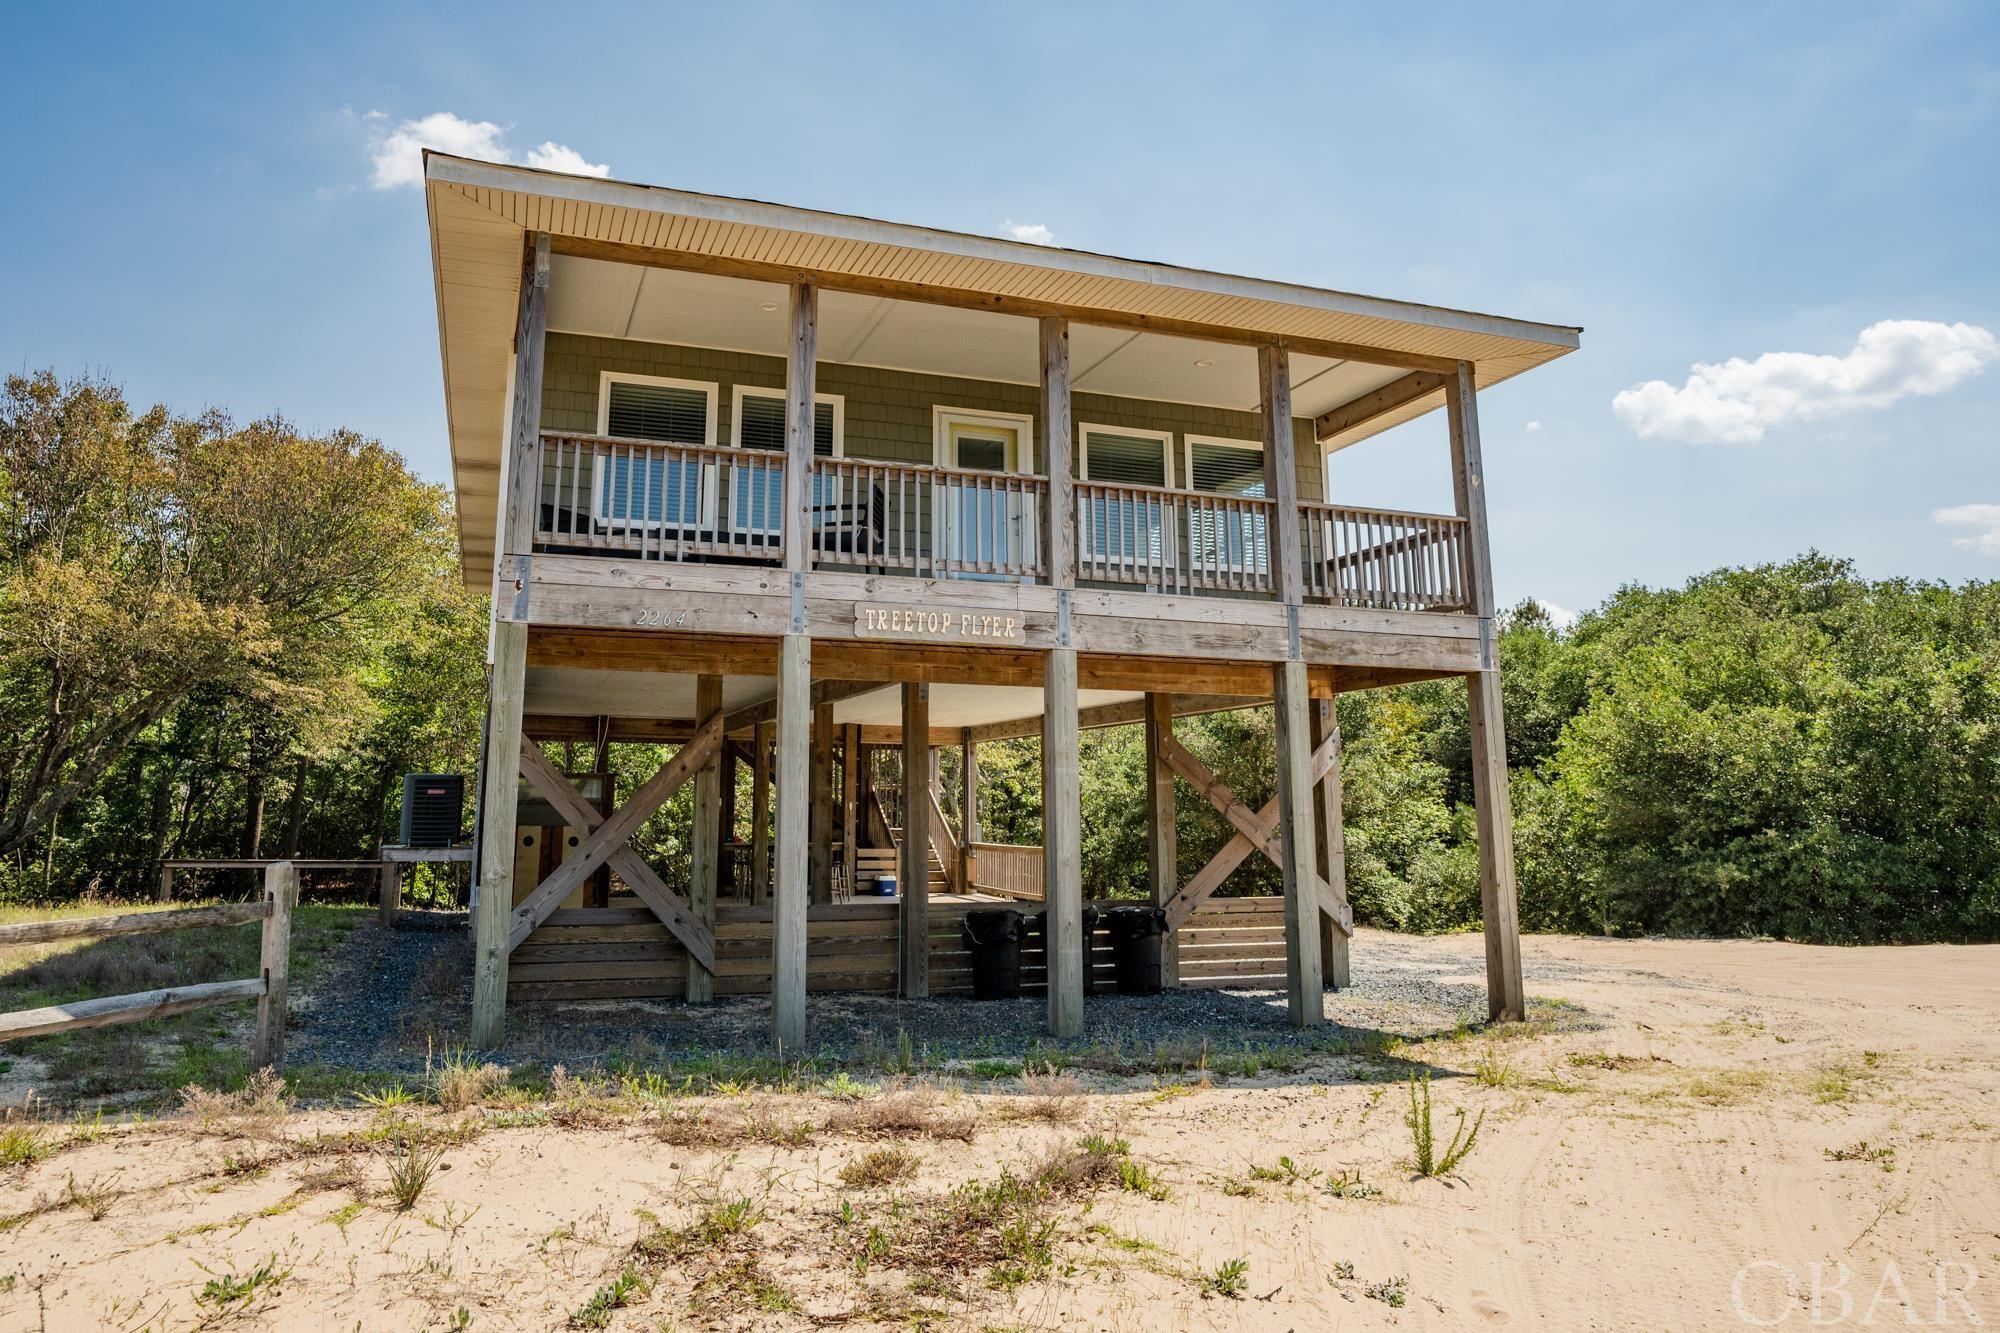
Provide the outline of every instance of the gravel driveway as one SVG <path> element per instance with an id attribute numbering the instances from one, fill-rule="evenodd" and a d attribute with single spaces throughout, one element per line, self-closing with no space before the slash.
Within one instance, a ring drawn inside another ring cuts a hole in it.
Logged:
<path id="1" fill-rule="evenodd" d="M 1203 1047 L 1214 1053 L 1321 1049 L 1373 1035 L 1420 1036 L 1484 1021 L 1487 1000 L 1477 964 L 1429 939 L 1369 931 L 1355 947 L 1354 985 L 1325 997 L 1329 1027 L 1306 1033 L 1288 1025 L 1284 993 L 1264 990 L 1171 990 L 1155 996 L 1093 995 L 1085 1003 L 1085 1034 L 1074 1042 L 1054 1043 L 1045 1036 L 1046 1003 L 1040 997 L 982 1002 L 958 997 L 913 1001 L 875 995 L 819 994 L 809 998 L 809 1058 L 824 1065 L 871 1065 L 1035 1058 L 1056 1050 L 1088 1053 L 1095 1062 L 1141 1066 L 1162 1049 L 1178 1057 Z M 319 986 L 296 1005 L 291 1050 L 294 1062 L 400 1072 L 421 1070 L 429 1053 L 462 1045 L 468 1024 L 471 953 L 462 913 L 409 913 L 388 933 L 371 921 L 350 933 L 342 956 Z M 606 1000 L 515 1005 L 509 1012 L 507 1045 L 494 1056 L 505 1063 L 565 1063 L 575 1069 L 622 1059 L 650 1065 L 710 1055 L 755 1057 L 769 1054 L 770 1006 L 766 997 L 727 997 L 699 1007 L 672 1000 Z M 1528 982 L 1573 975 L 1575 964 L 1530 960 Z M 1567 1008 L 1555 1015 L 1565 1026 L 1587 1022 L 1587 1016 Z"/>

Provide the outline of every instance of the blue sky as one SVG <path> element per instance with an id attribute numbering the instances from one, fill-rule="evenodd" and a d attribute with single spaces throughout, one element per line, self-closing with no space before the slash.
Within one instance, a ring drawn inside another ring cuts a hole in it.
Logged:
<path id="1" fill-rule="evenodd" d="M 0 365 L 108 373 L 137 400 L 353 427 L 383 437 L 431 477 L 447 478 L 435 318 L 420 192 L 371 186 L 371 146 L 400 124 L 438 113 L 497 124 L 517 158 L 550 141 L 631 179 L 982 232 L 1037 223 L 1065 245 L 1584 326 L 1584 350 L 1483 397 L 1500 594 L 1583 609 L 1626 582 L 1673 583 L 1715 565 L 1781 558 L 1812 547 L 1854 558 L 1869 576 L 2000 577 L 2000 224 L 2000 8 L 1990 4 L 1426 7 L 1419 18 L 1379 6 L 499 6 L 38 7 L 10 18 L 11 76 L 0 88 L 7 138 Z M 1333 464 L 1336 494 L 1353 502 L 1448 508 L 1442 424 L 1429 419 L 1342 453 Z M 1750 362 L 1687 393 L 1693 363 Z M 1612 400 L 1655 379 L 1665 383 L 1621 416 Z M 1896 324 L 1853 358 L 1863 329 Z"/>

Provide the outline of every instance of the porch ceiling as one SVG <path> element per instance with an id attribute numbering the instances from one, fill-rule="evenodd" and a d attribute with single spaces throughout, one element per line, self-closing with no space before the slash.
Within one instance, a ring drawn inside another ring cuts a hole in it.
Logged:
<path id="1" fill-rule="evenodd" d="M 597 716 L 694 721 L 696 676 L 689 674 L 531 666 L 526 675 L 525 713 L 554 716 Z M 930 697 L 931 726 L 939 728 L 973 727 L 1041 717 L 1043 692 L 1034 688 L 953 684 L 933 684 Z M 900 687 L 893 684 L 834 703 L 834 720 L 841 725 L 900 725 Z M 725 676 L 724 709 L 730 711 L 765 701 L 775 695 L 775 682 L 767 677 Z M 1143 698 L 1140 692 L 1084 689 L 1077 692 L 1080 709 Z"/>
<path id="2" fill-rule="evenodd" d="M 550 329 L 560 332 L 717 348 L 783 357 L 788 339 L 788 290 L 780 284 L 572 256 L 555 257 L 550 287 Z M 1038 336 L 1034 319 L 843 292 L 826 292 L 821 299 L 818 328 L 820 361 L 1030 385 L 1038 381 Z M 1072 387 L 1075 392 L 1255 411 L 1260 400 L 1255 348 L 1153 333 L 1077 324 L 1072 330 Z M 1295 415 L 1315 417 L 1403 376 L 1401 368 L 1295 353 L 1292 360 Z"/>
<path id="3" fill-rule="evenodd" d="M 1020 309 L 1060 307 L 1098 313 L 1103 320 L 1187 332 L 1198 326 L 1244 337 L 1289 339 L 1379 349 L 1390 356 L 1472 361 L 1482 388 L 1575 349 L 1578 329 L 762 203 L 426 154 L 426 191 L 464 575 L 476 587 L 491 578 L 523 233 L 550 231 L 568 260 L 580 250 L 623 256 L 665 251 L 713 267 L 748 267 L 873 289 L 895 284 Z M 1084 391 L 1184 398 L 1193 360 L 1166 334 L 1098 328 L 1081 317 L 1073 337 L 1075 363 L 1098 382 L 1077 384 Z M 891 365 L 915 355 L 944 311 L 932 308 L 882 335 L 864 332 L 875 297 L 829 291 L 829 314 L 839 314 L 853 350 L 828 353 Z M 1294 368 L 1305 403 L 1341 406 L 1391 378 L 1306 359 L 1294 348 Z M 1327 442 L 1338 448 L 1428 411 L 1440 401 L 1433 393 L 1405 404 Z M 1247 351 L 1203 346 L 1226 382 Z M 1170 370 L 1176 390 L 1162 395 L 1152 385 Z M 1232 386 L 1214 400 L 1236 406 L 1240 400 Z M 745 324 L 745 335 L 762 338 L 761 325 Z"/>

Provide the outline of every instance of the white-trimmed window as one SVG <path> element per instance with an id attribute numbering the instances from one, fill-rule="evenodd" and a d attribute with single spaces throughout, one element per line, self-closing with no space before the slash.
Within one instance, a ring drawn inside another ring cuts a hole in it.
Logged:
<path id="1" fill-rule="evenodd" d="M 1086 492 L 1079 514 L 1081 547 L 1084 557 L 1120 563 L 1140 562 L 1157 566 L 1170 539 L 1165 530 L 1168 510 L 1157 498 L 1133 497 Z M 1171 432 L 1083 423 L 1078 426 L 1079 475 L 1082 480 L 1122 486 L 1169 487 L 1173 481 L 1173 437 Z"/>
<path id="2" fill-rule="evenodd" d="M 1034 469 L 1034 417 L 1026 414 L 933 406 L 934 461 L 938 466 L 956 469 L 1030 474 Z"/>
<path id="3" fill-rule="evenodd" d="M 626 452 L 613 448 L 598 460 L 598 476 L 592 488 L 593 519 L 608 527 L 695 530 L 714 521 L 713 467 L 691 459 L 672 459 L 644 452 Z M 692 446 L 712 446 L 716 443 L 718 386 L 714 383 L 602 371 L 598 404 L 598 427 L 600 435 Z"/>
<path id="4" fill-rule="evenodd" d="M 785 446 L 785 408 L 787 397 L 785 390 L 739 385 L 733 389 L 732 410 L 734 444 L 736 448 L 784 450 Z M 819 457 L 844 457 L 844 397 L 839 395 L 821 393 L 815 395 L 814 452 Z"/>
<path id="5" fill-rule="evenodd" d="M 1188 490 L 1212 494 L 1262 498 L 1267 495 L 1262 442 L 1188 434 L 1185 438 L 1183 459 Z M 1243 572 L 1269 573 L 1269 537 L 1267 517 L 1261 512 L 1246 514 L 1215 509 L 1196 508 L 1189 528 L 1195 562 Z"/>
<path id="6" fill-rule="evenodd" d="M 782 509 L 782 466 L 757 467 L 739 463 L 732 467 L 730 492 L 731 528 L 740 533 L 778 534 Z M 733 436 L 735 448 L 783 453 L 786 446 L 786 394 L 785 390 L 736 385 L 732 397 Z M 844 452 L 844 398 L 840 395 L 816 394 L 814 418 L 814 452 L 817 457 L 842 457 Z M 816 473 L 813 479 L 815 511 L 831 483 L 828 478 Z"/>
<path id="7" fill-rule="evenodd" d="M 1114 484 L 1168 487 L 1173 484 L 1173 433 L 1139 428 L 1086 424 L 1079 424 L 1079 474 L 1083 479 Z"/>

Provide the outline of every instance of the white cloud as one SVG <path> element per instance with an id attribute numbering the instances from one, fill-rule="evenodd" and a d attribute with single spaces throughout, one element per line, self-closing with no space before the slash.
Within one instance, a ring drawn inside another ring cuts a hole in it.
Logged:
<path id="1" fill-rule="evenodd" d="M 526 166 L 571 174 L 603 178 L 610 175 L 610 165 L 590 163 L 579 152 L 567 146 L 546 141 L 526 154 Z"/>
<path id="2" fill-rule="evenodd" d="M 1038 223 L 1015 223 L 1010 220 L 1003 223 L 1003 228 L 1012 239 L 1033 244 L 1047 246 L 1055 244 L 1055 237 L 1046 225 Z"/>
<path id="3" fill-rule="evenodd" d="M 1542 428 L 1542 423 L 1538 420 L 1529 420 L 1524 427 L 1524 433 L 1532 433 L 1539 432 Z"/>
<path id="4" fill-rule="evenodd" d="M 373 110 L 364 118 L 371 131 L 369 150 L 374 165 L 369 184 L 378 191 L 422 184 L 422 151 L 427 148 L 459 156 L 502 163 L 516 160 L 505 142 L 506 128 L 491 121 L 469 121 L 449 112 L 438 112 L 388 128 L 388 116 Z M 580 152 L 548 140 L 528 152 L 526 165 L 578 175 L 609 176 L 609 165 L 589 163 Z"/>
<path id="5" fill-rule="evenodd" d="M 1953 545 L 1983 555 L 2000 557 L 2000 504 L 1984 503 L 1971 503 L 1934 510 L 1932 517 L 1933 523 L 1941 525 L 1982 529 L 1970 535 L 1953 538 Z"/>
<path id="6" fill-rule="evenodd" d="M 1566 631 L 1574 627 L 1579 619 L 1578 613 L 1546 599 L 1537 598 L 1537 601 L 1556 628 Z"/>
<path id="7" fill-rule="evenodd" d="M 1680 389 L 1655 379 L 1618 393 L 1612 404 L 1615 414 L 1642 437 L 1663 437 L 1698 443 L 1751 443 L 1761 440 L 1768 428 L 1790 420 L 1809 421 L 1864 408 L 1884 408 L 1906 396 L 1939 394 L 2000 357 L 2000 339 L 1986 329 L 1970 324 L 1888 319 L 1863 329 L 1854 348 L 1844 356 L 1789 352 L 1768 352 L 1750 362 L 1738 357 L 1719 364 L 1699 363 Z"/>

